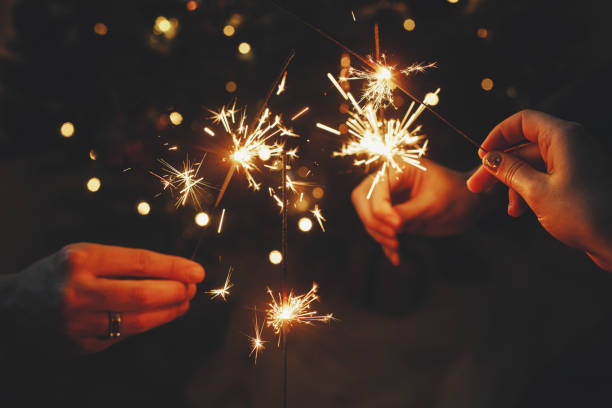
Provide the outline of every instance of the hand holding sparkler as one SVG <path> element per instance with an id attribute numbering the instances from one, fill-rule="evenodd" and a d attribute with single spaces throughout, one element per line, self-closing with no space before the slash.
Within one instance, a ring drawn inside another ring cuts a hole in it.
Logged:
<path id="1" fill-rule="evenodd" d="M 396 266 L 400 264 L 398 233 L 405 232 L 425 236 L 445 236 L 463 232 L 475 221 L 481 197 L 468 191 L 465 184 L 470 173 L 460 173 L 425 159 L 423 165 L 427 167 L 427 172 L 409 166 L 404 172 L 391 172 L 390 183 L 377 183 L 369 200 L 367 197 L 374 175 L 369 176 L 353 190 L 351 198 L 357 212 L 367 231 L 382 247 L 388 259 Z"/>
<path id="2" fill-rule="evenodd" d="M 611 173 L 605 154 L 595 141 L 587 135 L 583 127 L 575 123 L 564 121 L 543 113 L 534 111 L 522 111 L 508 118 L 495 127 L 482 145 L 490 152 L 486 155 L 482 154 L 483 164 L 467 182 L 468 188 L 474 192 L 482 192 L 499 180 L 509 187 L 511 200 L 516 193 L 534 212 L 542 226 L 554 237 L 567 245 L 585 251 L 597 265 L 612 272 L 612 219 L 609 214 L 612 197 Z M 526 141 L 530 142 L 517 149 L 506 150 L 517 143 Z M 547 170 L 539 172 L 538 167 Z"/>

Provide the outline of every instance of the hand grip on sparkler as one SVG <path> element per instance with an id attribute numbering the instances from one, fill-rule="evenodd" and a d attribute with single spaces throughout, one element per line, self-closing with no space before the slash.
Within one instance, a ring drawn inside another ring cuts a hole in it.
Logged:
<path id="1" fill-rule="evenodd" d="M 366 198 L 372 182 L 372 176 L 367 177 L 352 193 L 353 204 L 368 233 L 381 245 L 387 257 L 395 265 L 400 264 L 398 233 L 405 232 L 425 236 L 445 236 L 464 232 L 475 220 L 480 204 L 480 196 L 470 193 L 464 185 L 468 175 L 447 168 L 425 159 L 423 164 L 428 170 L 422 171 L 409 165 L 400 173 L 391 171 L 390 182 L 380 182 L 375 186 L 370 199 Z"/>
<path id="2" fill-rule="evenodd" d="M 144 250 L 85 243 L 70 244 L 58 252 L 34 264 L 8 281 L 0 282 L 0 292 L 6 295 L 0 302 L 0 316 L 8 310 L 18 310 L 13 319 L 24 327 L 17 327 L 16 331 L 33 332 L 45 337 L 47 329 L 67 340 L 82 353 L 98 352 L 132 335 L 146 331 L 171 321 L 184 314 L 196 292 L 196 284 L 204 279 L 204 270 L 199 264 L 180 257 L 166 255 Z M 108 338 L 109 322 L 109 312 L 121 313 L 120 337 Z M 35 327 L 41 321 L 55 322 L 51 328 Z M 31 316 L 46 315 L 37 319 Z"/>
<path id="3" fill-rule="evenodd" d="M 483 164 L 466 183 L 472 192 L 480 192 L 489 188 L 498 181 L 509 187 L 511 200 L 519 196 L 535 214 L 541 224 L 552 236 L 569 246 L 585 251 L 597 265 L 612 272 L 612 218 L 609 211 L 612 200 L 611 172 L 607 166 L 603 150 L 585 131 L 579 124 L 562 120 L 540 112 L 522 111 L 506 119 L 495 127 L 484 142 L 482 146 L 490 152 L 481 156 Z M 529 142 L 518 149 L 509 149 L 514 145 L 525 141 Z M 533 165 L 543 164 L 543 172 Z"/>

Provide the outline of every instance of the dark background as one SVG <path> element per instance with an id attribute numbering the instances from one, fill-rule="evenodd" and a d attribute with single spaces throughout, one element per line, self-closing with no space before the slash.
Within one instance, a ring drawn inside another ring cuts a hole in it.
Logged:
<path id="1" fill-rule="evenodd" d="M 295 329 L 289 340 L 289 406 L 416 407 L 608 406 L 612 403 L 610 333 L 612 279 L 583 256 L 552 240 L 530 216 L 509 220 L 503 203 L 486 219 L 461 236 L 445 238 L 402 237 L 402 266 L 393 269 L 363 230 L 349 200 L 350 191 L 364 175 L 347 161 L 330 159 L 338 144 L 313 126 L 315 122 L 340 124 L 339 99 L 324 75 L 339 72 L 342 50 L 265 1 L 202 1 L 190 12 L 183 1 L 18 1 L 12 19 L 18 36 L 9 44 L 14 56 L 0 64 L 1 272 L 14 273 L 71 242 L 86 241 L 145 248 L 190 257 L 201 230 L 194 225 L 195 207 L 177 208 L 148 171 L 158 169 L 157 157 L 179 164 L 187 155 L 198 158 L 202 150 L 227 147 L 231 141 L 218 136 L 214 141 L 200 130 L 210 109 L 237 99 L 253 114 L 291 48 L 298 52 L 289 69 L 286 93 L 271 99 L 271 107 L 287 118 L 307 104 L 312 111 L 292 126 L 299 135 L 300 158 L 296 164 L 313 170 L 309 181 L 322 185 L 326 195 L 318 201 L 328 221 L 325 234 L 316 225 L 308 235 L 297 230 L 298 210 L 290 213 L 289 260 L 291 286 L 302 293 L 315 281 L 321 285 L 321 312 L 333 311 L 339 319 L 328 327 Z M 479 142 L 498 121 L 523 108 L 538 108 L 582 123 L 609 146 L 609 69 L 611 32 L 602 2 L 460 0 L 456 5 L 442 0 L 386 1 L 322 1 L 282 2 L 289 8 L 362 54 L 373 53 L 373 23 L 380 23 L 382 47 L 395 65 L 436 61 L 438 68 L 411 78 L 408 84 L 417 95 L 442 87 L 437 110 Z M 219 213 L 212 208 L 213 193 L 202 196 L 203 207 L 213 216 L 197 258 L 208 272 L 189 313 L 178 321 L 91 356 L 48 362 L 26 360 L 3 367 L 2 406 L 87 406 L 257 407 L 280 405 L 280 354 L 269 331 L 267 348 L 254 366 L 243 333 L 251 330 L 251 305 L 266 306 L 265 286 L 280 286 L 280 268 L 267 262 L 269 250 L 280 248 L 280 216 L 266 192 L 252 192 L 241 174 L 234 179 L 222 204 L 228 212 L 223 234 L 214 233 Z M 430 139 L 430 156 L 451 168 L 467 170 L 479 164 L 473 147 L 427 113 L 421 120 Z M 236 286 L 227 304 L 211 300 L 202 292 L 223 282 L 228 265 L 234 265 Z M 152 34 L 157 16 L 179 19 L 179 31 L 172 40 Z M 204 169 L 207 179 L 220 185 L 227 168 L 217 155 L 208 155 Z M 233 37 L 225 37 L 221 31 L 236 12 L 243 17 Z M 58 131 L 64 121 L 74 122 L 77 133 L 67 140 Z M 101 191 L 90 193 L 84 186 L 92 175 L 102 179 Z M 144 199 L 152 205 L 151 215 L 138 216 L 135 204 Z M 179 127 L 167 123 L 167 115 L 176 109 L 185 119 Z M 250 43 L 253 51 L 244 57 L 236 50 L 242 40 Z M 101 21 L 109 28 L 106 36 L 97 35 L 92 28 Z M 493 78 L 494 88 L 487 92 L 479 86 L 484 77 Z M 256 177 L 270 185 L 278 175 L 267 172 Z M 405 18 L 415 19 L 415 31 L 403 30 Z M 235 94 L 224 90 L 228 80 L 238 84 Z M 477 37 L 479 27 L 489 30 L 486 39 Z M 89 150 L 96 150 L 97 160 L 90 160 Z M 166 144 L 179 146 L 178 151 L 168 151 Z"/>

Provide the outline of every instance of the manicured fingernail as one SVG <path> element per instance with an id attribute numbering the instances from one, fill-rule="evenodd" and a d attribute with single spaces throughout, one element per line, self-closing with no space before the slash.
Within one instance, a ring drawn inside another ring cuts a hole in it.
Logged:
<path id="1" fill-rule="evenodd" d="M 501 157 L 498 153 L 494 152 L 488 152 L 483 159 L 483 164 L 488 168 L 492 170 L 496 170 L 499 166 L 501 162 L 502 158 Z"/>

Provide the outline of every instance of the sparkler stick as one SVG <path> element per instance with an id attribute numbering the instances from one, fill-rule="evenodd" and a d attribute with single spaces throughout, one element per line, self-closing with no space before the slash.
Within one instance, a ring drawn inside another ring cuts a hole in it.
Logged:
<path id="1" fill-rule="evenodd" d="M 379 69 L 381 67 L 376 63 L 369 60 L 323 31 L 305 20 L 299 16 L 273 0 L 268 0 L 282 11 L 299 21 L 306 26 L 340 47 L 355 57 L 366 65 L 375 70 Z M 422 100 L 414 95 L 398 82 L 395 78 L 391 77 L 390 80 L 394 82 L 397 88 L 417 103 L 422 105 L 437 118 L 470 143 L 487 154 L 489 152 L 481 146 L 481 145 L 440 114 L 435 110 L 429 106 L 424 104 Z"/>
<path id="2" fill-rule="evenodd" d="M 287 231 L 288 222 L 287 218 L 288 210 L 287 177 L 287 153 L 285 148 L 283 148 L 281 159 L 282 168 L 281 175 L 281 183 L 282 201 L 283 205 L 282 209 L 281 248 L 283 256 L 281 268 L 282 272 L 282 280 L 281 284 L 282 292 L 282 298 L 283 304 L 286 304 L 288 296 L 287 281 L 287 252 L 288 242 Z M 282 403 L 283 408 L 287 407 L 287 335 L 287 329 L 283 324 L 281 333 L 283 368 Z"/>

